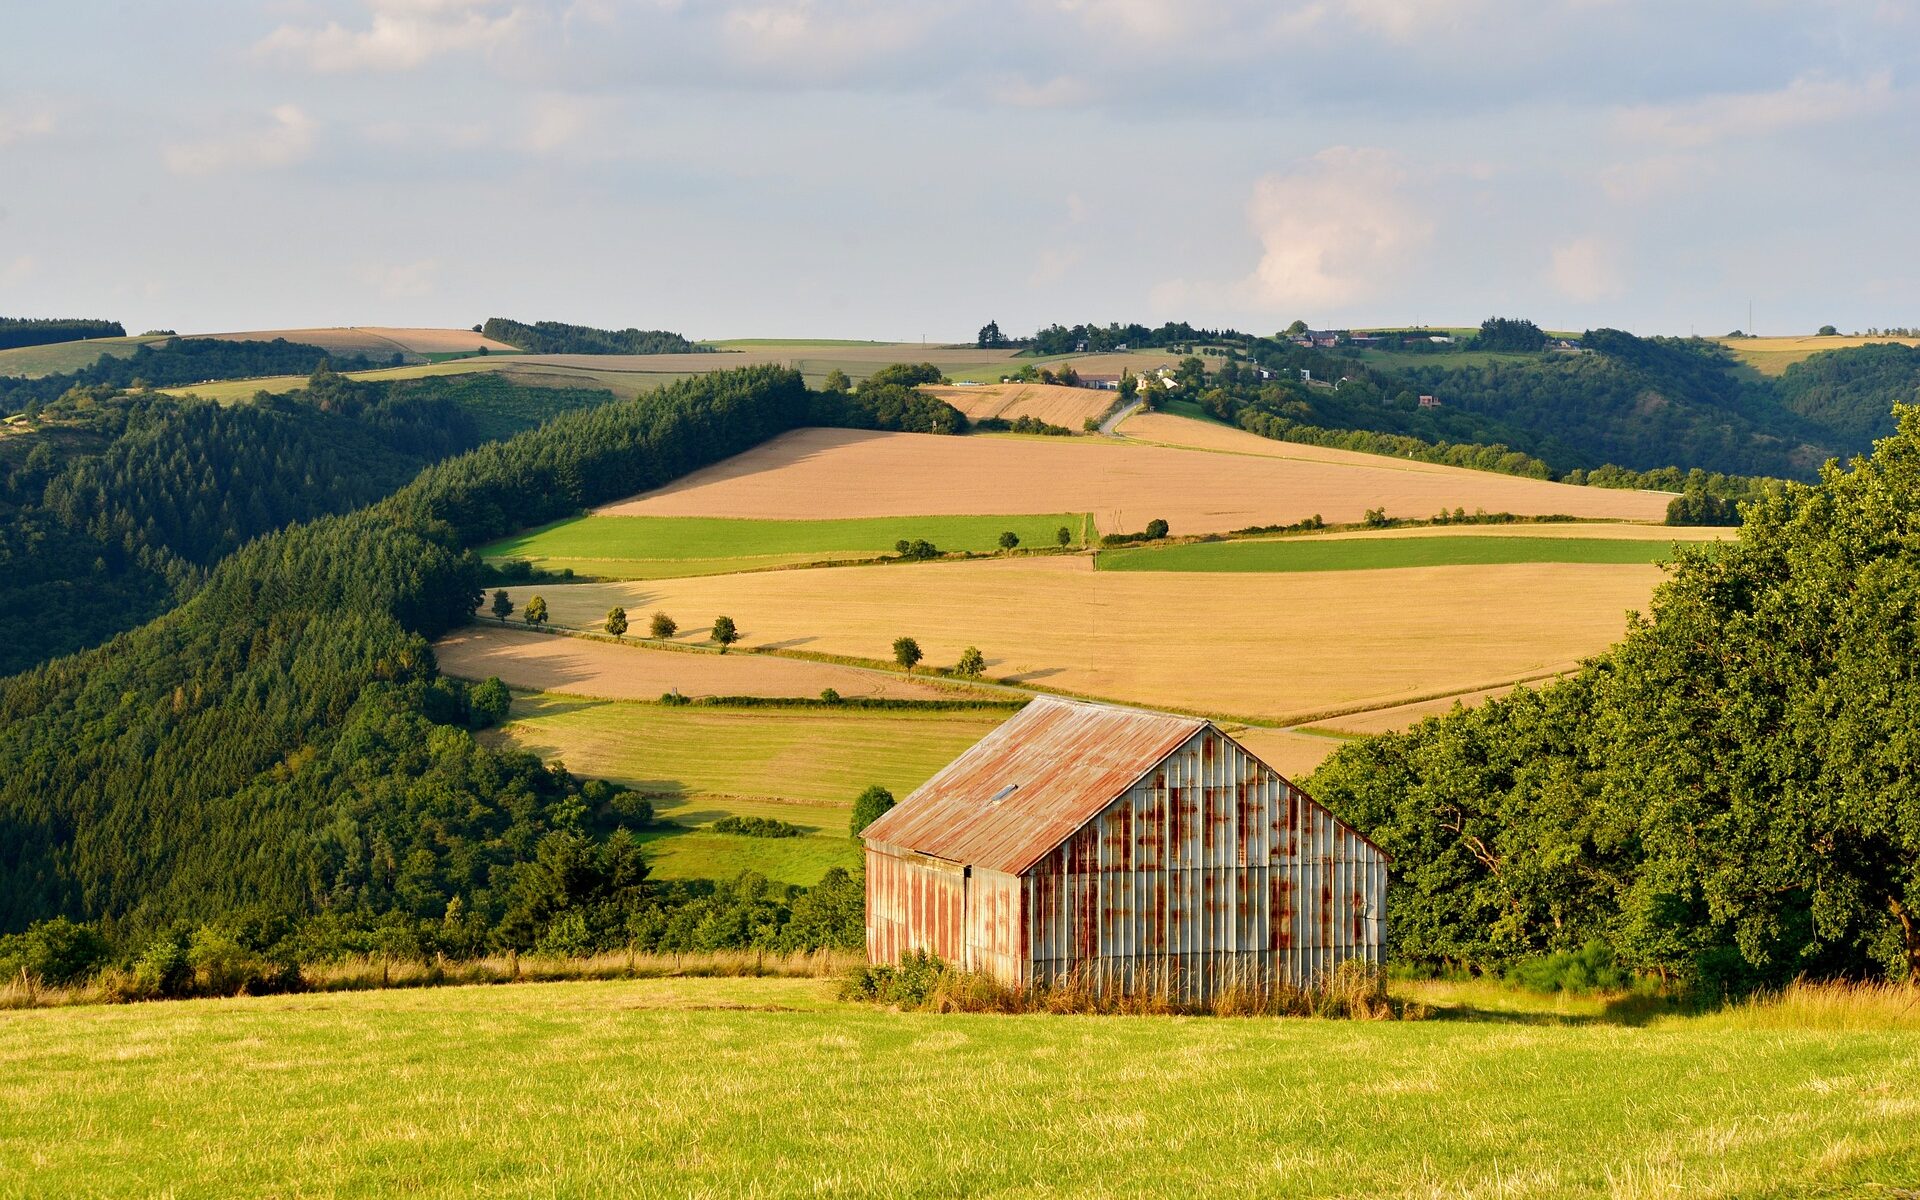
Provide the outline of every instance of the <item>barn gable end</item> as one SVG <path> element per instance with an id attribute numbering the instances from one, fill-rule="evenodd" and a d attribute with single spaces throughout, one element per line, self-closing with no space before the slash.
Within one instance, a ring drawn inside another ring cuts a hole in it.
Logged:
<path id="1" fill-rule="evenodd" d="M 1037 700 L 867 829 L 869 957 L 883 963 L 916 948 L 1022 986 L 1076 977 L 1100 987 L 1170 987 L 1186 1000 L 1203 1000 L 1225 982 L 1313 982 L 1346 960 L 1381 961 L 1388 859 L 1378 849 L 1208 721 L 1049 698 Z"/>

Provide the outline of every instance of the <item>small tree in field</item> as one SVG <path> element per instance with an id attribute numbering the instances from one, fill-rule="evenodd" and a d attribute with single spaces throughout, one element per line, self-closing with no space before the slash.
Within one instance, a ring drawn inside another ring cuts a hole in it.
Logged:
<path id="1" fill-rule="evenodd" d="M 1164 538 L 1169 534 L 1169 525 L 1164 519 L 1155 519 L 1148 522 L 1144 532 L 1147 538 L 1153 540 Z"/>
<path id="2" fill-rule="evenodd" d="M 735 622 L 729 616 L 720 616 L 715 619 L 711 634 L 711 640 L 718 644 L 723 655 L 728 647 L 739 640 L 739 635 Z"/>
<path id="3" fill-rule="evenodd" d="M 895 662 L 899 665 L 910 675 L 914 667 L 923 659 L 924 655 L 916 639 L 909 637 L 900 637 L 893 642 L 893 654 Z"/>
<path id="4" fill-rule="evenodd" d="M 529 600 L 524 610 L 523 619 L 530 625 L 544 625 L 548 620 L 548 609 L 543 597 L 536 595 Z"/>
<path id="5" fill-rule="evenodd" d="M 677 623 L 667 614 L 662 611 L 657 611 L 651 615 L 649 627 L 650 637 L 657 640 L 664 640 L 672 638 L 678 631 Z"/>
<path id="6" fill-rule="evenodd" d="M 895 800 L 890 790 L 878 785 L 873 785 L 864 790 L 857 798 L 854 804 L 850 826 L 852 835 L 857 836 L 869 825 L 894 806 Z"/>
<path id="7" fill-rule="evenodd" d="M 494 592 L 490 608 L 491 612 L 503 623 L 514 610 L 514 605 L 505 589 L 499 589 Z"/>
<path id="8" fill-rule="evenodd" d="M 851 383 L 848 377 L 842 370 L 835 368 L 828 373 L 823 382 L 823 390 L 828 392 L 845 393 L 850 389 Z"/>
<path id="9" fill-rule="evenodd" d="M 1056 541 L 1059 546 L 1063 547 L 1067 547 L 1071 546 L 1074 539 L 1073 534 L 1070 528 L 1066 526 L 1060 526 L 1056 533 Z"/>
<path id="10" fill-rule="evenodd" d="M 1005 531 L 1000 534 L 998 541 L 1001 548 L 1009 551 L 1019 546 L 1021 540 L 1016 532 L 1010 531 Z"/>
<path id="11" fill-rule="evenodd" d="M 616 606 L 609 609 L 605 622 L 606 631 L 616 637 L 622 637 L 628 628 L 628 619 L 624 607 Z"/>
<path id="12" fill-rule="evenodd" d="M 985 669 L 984 656 L 978 648 L 970 646 L 963 650 L 955 667 L 956 674 L 970 678 L 977 678 L 983 674 Z"/>

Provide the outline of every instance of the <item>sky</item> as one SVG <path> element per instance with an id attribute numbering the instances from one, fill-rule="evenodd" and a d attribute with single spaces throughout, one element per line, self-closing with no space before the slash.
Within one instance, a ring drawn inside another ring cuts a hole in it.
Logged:
<path id="1" fill-rule="evenodd" d="M 186 333 L 354 324 L 468 326 L 492 315 L 674 330 L 693 336 L 969 340 L 988 318 L 1015 335 L 1051 322 L 1176 320 L 1267 333 L 1287 325 L 1472 324 L 1491 314 L 1531 317 L 1550 328 L 1710 334 L 1920 325 L 1920 0 L 1049 0 L 1039 3 L 834 0 L 188 0 L 172 5 L 69 1 L 10 10 L 0 48 L 0 314 L 103 317 Z"/>

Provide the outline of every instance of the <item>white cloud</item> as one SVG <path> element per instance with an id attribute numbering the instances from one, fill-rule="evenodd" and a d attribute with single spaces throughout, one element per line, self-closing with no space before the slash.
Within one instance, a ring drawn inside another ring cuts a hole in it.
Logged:
<path id="1" fill-rule="evenodd" d="M 722 36 L 736 56 L 760 67 L 782 67 L 786 75 L 808 80 L 837 75 L 888 61 L 890 57 L 921 43 L 940 14 L 935 5 L 925 4 L 902 5 L 864 0 L 853 3 L 835 3 L 818 0 L 788 0 L 778 3 L 730 6 L 721 25 Z"/>
<path id="2" fill-rule="evenodd" d="M 1405 193 L 1406 175 L 1390 154 L 1380 149 L 1331 147 L 1290 172 L 1271 174 L 1258 181 L 1248 207 L 1249 221 L 1262 246 L 1262 256 L 1247 284 L 1260 304 L 1282 310 L 1337 307 L 1383 294 L 1405 270 L 1409 260 L 1431 240 L 1433 224 Z"/>
<path id="3" fill-rule="evenodd" d="M 990 88 L 989 96 L 996 101 L 1012 107 L 1038 109 L 1070 108 L 1084 105 L 1096 97 L 1095 89 L 1083 78 L 1066 75 L 1055 75 L 1039 83 L 1022 78 L 1010 78 Z"/>
<path id="4" fill-rule="evenodd" d="M 180 175 L 201 175 L 233 170 L 253 170 L 285 167 L 303 160 L 311 154 L 317 124 L 297 106 L 286 103 L 271 110 L 272 123 L 268 128 L 194 142 L 169 145 L 164 152 L 168 170 Z"/>
<path id="5" fill-rule="evenodd" d="M 253 47 L 256 54 L 267 56 L 291 56 L 304 62 L 312 70 L 329 73 L 369 70 L 409 70 L 443 53 L 472 49 L 488 49 L 519 33 L 531 15 L 527 8 L 484 0 L 367 0 L 368 20 L 364 28 L 348 28 L 333 20 L 317 27 L 288 24 L 275 29 Z"/>
<path id="6" fill-rule="evenodd" d="M 358 273 L 363 282 L 377 290 L 383 298 L 416 298 L 431 295 L 435 289 L 433 277 L 439 264 L 433 259 L 424 259 L 409 263 L 397 264 L 373 264 L 362 267 Z"/>
<path id="7" fill-rule="evenodd" d="M 12 144 L 51 133 L 54 127 L 53 115 L 43 108 L 29 111 L 12 111 L 0 110 L 0 147 L 5 147 Z"/>
<path id="8" fill-rule="evenodd" d="M 1570 299 L 1583 302 L 1591 302 L 1618 296 L 1623 290 L 1618 251 L 1609 244 L 1594 236 L 1583 236 L 1556 246 L 1551 253 L 1548 277 L 1553 286 Z"/>
<path id="9" fill-rule="evenodd" d="M 1670 105 L 1642 105 L 1615 110 L 1615 130 L 1629 139 L 1686 148 L 1704 147 L 1738 138 L 1762 137 L 1789 130 L 1846 121 L 1887 110 L 1898 99 L 1888 74 L 1880 73 L 1857 82 L 1802 76 L 1781 89 L 1766 92 L 1724 93 Z"/>

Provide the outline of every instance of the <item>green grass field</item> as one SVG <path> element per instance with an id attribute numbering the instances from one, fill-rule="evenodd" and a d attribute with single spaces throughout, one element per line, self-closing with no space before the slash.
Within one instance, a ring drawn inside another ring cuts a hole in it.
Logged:
<path id="1" fill-rule="evenodd" d="M 548 569 L 572 568 L 577 574 L 622 579 L 650 579 L 733 572 L 749 568 L 836 559 L 862 559 L 892 553 L 898 539 L 926 539 L 942 550 L 983 552 L 997 549 L 1002 531 L 1016 532 L 1023 546 L 1055 546 L 1057 529 L 1067 526 L 1078 537 L 1085 520 L 1083 513 L 1003 516 L 920 516 L 809 520 L 593 515 L 560 522 L 484 546 L 480 552 L 489 559 L 523 558 Z"/>
<path id="2" fill-rule="evenodd" d="M 1648 564 L 1673 557 L 1672 542 L 1616 538 L 1475 536 L 1447 537 L 1300 538 L 1199 543 L 1105 550 L 1097 557 L 1100 571 L 1224 572 L 1326 572 L 1438 566 L 1541 563 Z"/>
<path id="3" fill-rule="evenodd" d="M 497 737 L 549 759 L 558 758 L 577 774 L 610 779 L 654 796 L 657 817 L 681 827 L 647 834 L 647 860 L 656 878 L 729 878 L 749 868 L 778 881 L 811 886 L 831 866 L 856 866 L 859 851 L 846 828 L 853 800 L 867 785 L 879 783 L 901 798 L 1006 718 L 1003 712 L 895 710 L 675 707 L 537 693 L 515 695 L 510 721 Z M 809 835 L 792 839 L 768 839 L 716 833 L 700 828 L 728 815 L 773 817 L 803 826 Z"/>
<path id="4" fill-rule="evenodd" d="M 38 377 L 75 371 L 91 365 L 105 355 L 128 357 L 142 344 L 166 339 L 140 335 L 123 338 L 104 338 L 0 349 L 0 376 Z"/>
<path id="5" fill-rule="evenodd" d="M 1453 990 L 1457 1006 L 1423 1022 L 901 1014 L 837 1002 L 829 979 L 665 979 L 299 995 L 0 1013 L 0 1196 L 896 1196 L 1163 1195 L 1440 1197 L 1909 1196 L 1920 1183 L 1920 1029 L 1782 1025 L 1741 1012 L 1611 1024 L 1596 1004 Z"/>

